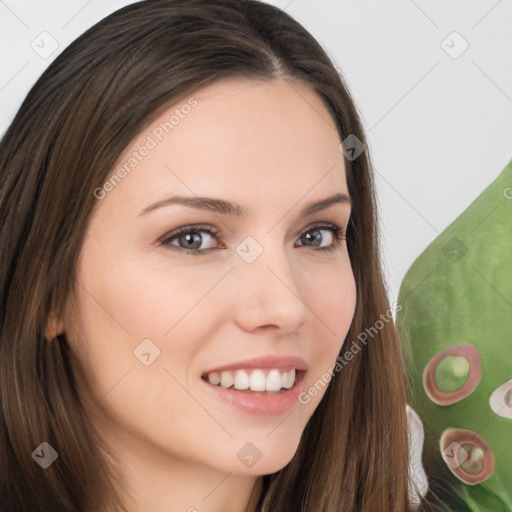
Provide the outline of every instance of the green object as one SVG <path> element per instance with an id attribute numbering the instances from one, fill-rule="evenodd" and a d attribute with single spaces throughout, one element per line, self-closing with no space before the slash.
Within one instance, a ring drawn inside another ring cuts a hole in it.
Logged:
<path id="1" fill-rule="evenodd" d="M 465 356 L 449 356 L 444 357 L 435 369 L 435 381 L 439 389 L 445 392 L 455 391 L 463 386 L 469 376 L 470 366 L 469 362 Z"/>
<path id="2" fill-rule="evenodd" d="M 413 263 L 403 280 L 398 297 L 397 326 L 404 349 L 410 385 L 409 403 L 422 419 L 425 432 L 423 460 L 429 481 L 437 489 L 446 488 L 458 506 L 450 510 L 477 512 L 512 512 L 512 159 L 494 181 L 470 204 L 468 208 L 435 239 Z M 456 351 L 465 344 L 473 345 L 481 362 L 481 376 L 476 376 L 474 360 Z M 434 358 L 444 351 L 454 347 L 454 352 L 444 356 L 435 366 L 431 363 L 429 381 L 427 368 Z M 456 429 L 443 439 L 449 446 L 442 446 L 442 438 L 447 429 Z"/>
<path id="3" fill-rule="evenodd" d="M 465 461 L 461 463 L 460 467 L 470 474 L 476 474 L 480 472 L 483 467 L 484 451 L 479 448 L 475 448 L 467 444 L 463 444 L 459 450 L 465 454 L 469 454 L 468 458 Z"/>

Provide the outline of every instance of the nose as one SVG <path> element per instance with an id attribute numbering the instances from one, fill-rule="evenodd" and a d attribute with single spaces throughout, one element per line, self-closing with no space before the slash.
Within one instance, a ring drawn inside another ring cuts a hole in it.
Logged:
<path id="1" fill-rule="evenodd" d="M 231 278 L 236 281 L 234 302 L 235 318 L 240 327 L 247 331 L 264 330 L 272 328 L 280 331 L 282 334 L 295 331 L 311 317 L 312 313 L 307 305 L 307 287 L 305 281 L 297 270 L 283 248 L 271 247 L 269 243 L 255 260 L 250 263 L 242 257 L 236 262 Z"/>

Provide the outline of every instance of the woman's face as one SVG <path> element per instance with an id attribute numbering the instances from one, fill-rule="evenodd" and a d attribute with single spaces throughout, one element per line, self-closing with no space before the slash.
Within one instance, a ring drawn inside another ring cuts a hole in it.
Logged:
<path id="1" fill-rule="evenodd" d="M 356 295 L 355 284 L 345 240 L 336 241 L 334 227 L 343 236 L 349 220 L 350 204 L 339 200 L 306 212 L 302 211 L 335 195 L 348 195 L 339 137 L 331 117 L 318 96 L 304 84 L 280 79 L 263 83 L 239 78 L 219 81 L 174 104 L 148 125 L 125 151 L 113 170 L 116 178 L 95 191 L 98 202 L 89 224 L 79 262 L 77 296 L 60 324 L 85 370 L 88 384 L 82 389 L 86 409 L 104 435 L 119 448 L 139 458 L 147 454 L 164 460 L 188 460 L 228 473 L 261 475 L 278 471 L 291 460 L 305 427 L 326 390 L 326 378 L 337 357 L 354 315 Z M 316 384 L 316 390 L 299 402 L 298 395 Z M 244 216 L 224 206 L 229 203 L 242 207 Z M 172 200 L 179 195 L 194 201 L 187 205 Z"/>

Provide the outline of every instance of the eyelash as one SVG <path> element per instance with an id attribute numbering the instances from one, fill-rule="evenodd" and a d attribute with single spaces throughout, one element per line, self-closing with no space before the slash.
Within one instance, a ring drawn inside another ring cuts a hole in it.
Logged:
<path id="1" fill-rule="evenodd" d="M 159 240 L 160 244 L 174 250 L 180 251 L 186 254 L 195 255 L 204 254 L 208 253 L 211 249 L 188 249 L 169 244 L 170 242 L 186 234 L 205 232 L 217 239 L 218 242 L 223 242 L 220 231 L 213 226 L 205 225 L 192 225 L 190 226 L 185 226 L 165 235 Z M 320 251 L 327 252 L 335 250 L 340 246 L 342 242 L 347 240 L 347 235 L 344 229 L 334 224 L 321 224 L 312 226 L 300 234 L 299 238 L 311 231 L 325 229 L 330 230 L 334 236 L 334 241 L 332 245 L 325 247 L 321 247 L 317 248 L 303 245 L 299 246 L 309 248 L 316 252 Z"/>

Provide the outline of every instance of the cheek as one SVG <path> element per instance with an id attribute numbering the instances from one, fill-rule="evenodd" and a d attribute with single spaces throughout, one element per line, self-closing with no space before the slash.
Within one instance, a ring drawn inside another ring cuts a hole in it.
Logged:
<path id="1" fill-rule="evenodd" d="M 115 264 L 107 265 L 93 256 L 83 266 L 83 282 L 87 283 L 89 299 L 97 303 L 91 305 L 91 313 L 97 314 L 103 319 L 104 327 L 120 330 L 134 339 L 154 336 L 160 338 L 167 334 L 200 302 L 201 298 L 215 282 L 215 276 L 209 275 L 205 267 L 182 268 L 166 262 L 164 258 L 156 258 L 151 255 L 132 258 L 120 256 Z"/>
<path id="2" fill-rule="evenodd" d="M 190 425 L 175 421 L 176 411 L 188 411 L 193 416 L 201 417 L 205 413 L 180 384 L 188 388 L 189 370 L 195 355 L 205 343 L 208 326 L 203 322 L 208 308 L 210 317 L 213 301 L 200 301 L 219 279 L 198 268 L 184 272 L 172 267 L 148 266 L 148 260 L 126 260 L 121 264 L 108 266 L 98 259 L 89 255 L 79 270 L 79 320 L 74 322 L 71 337 L 85 371 L 87 380 L 87 387 L 84 399 L 87 409 L 91 411 L 95 403 L 105 413 L 118 424 L 139 435 L 162 436 L 162 425 L 176 436 L 185 439 Z M 146 366 L 142 360 L 147 352 L 150 363 Z"/>
<path id="3" fill-rule="evenodd" d="M 349 328 L 355 312 L 356 298 L 356 289 L 355 278 L 347 258 L 338 265 L 326 266 L 311 270 L 306 276 L 305 285 L 307 290 L 305 299 L 308 306 L 313 312 L 314 322 L 325 334 L 326 342 L 340 348 L 344 338 Z"/>
<path id="4" fill-rule="evenodd" d="M 311 409 L 316 407 L 325 393 L 330 381 L 329 375 L 332 371 L 349 330 L 354 316 L 356 304 L 356 286 L 354 277 L 350 266 L 345 266 L 342 270 L 334 269 L 323 273 L 321 278 L 317 280 L 319 286 L 315 287 L 311 286 L 310 299 L 308 306 L 314 314 L 314 331 L 311 335 L 315 342 L 311 359 L 312 363 L 303 387 L 308 396 L 305 397 L 303 403 L 308 404 Z"/>
<path id="5" fill-rule="evenodd" d="M 197 265 L 184 268 L 166 262 L 164 258 L 146 256 L 110 258 L 115 264 L 107 264 L 99 251 L 90 251 L 79 268 L 80 294 L 80 329 L 77 335 L 81 342 L 87 365 L 98 375 L 120 375 L 128 368 L 138 368 L 142 363 L 136 358 L 139 351 L 150 352 L 150 359 L 156 356 L 153 364 L 161 369 L 168 368 L 184 377 L 194 355 L 204 343 L 209 327 L 208 318 L 213 322 L 218 321 L 221 315 L 229 309 L 217 290 L 210 293 L 225 273 L 225 269 L 216 267 L 214 271 L 206 265 Z"/>

